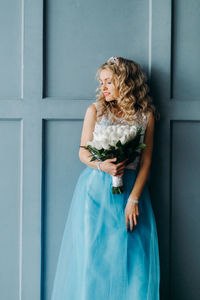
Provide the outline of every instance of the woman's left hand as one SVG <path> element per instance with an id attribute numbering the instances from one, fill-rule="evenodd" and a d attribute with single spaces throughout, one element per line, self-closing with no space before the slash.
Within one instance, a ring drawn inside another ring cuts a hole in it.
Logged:
<path id="1" fill-rule="evenodd" d="M 129 220 L 130 222 L 130 231 L 134 230 L 133 229 L 133 222 L 136 227 L 137 223 L 137 217 L 139 217 L 139 212 L 138 205 L 137 203 L 127 202 L 125 209 L 125 217 L 127 229 L 128 232 L 129 228 Z"/>

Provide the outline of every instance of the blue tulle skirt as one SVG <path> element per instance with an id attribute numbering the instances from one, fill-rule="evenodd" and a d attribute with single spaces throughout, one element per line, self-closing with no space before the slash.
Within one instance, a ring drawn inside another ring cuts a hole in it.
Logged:
<path id="1" fill-rule="evenodd" d="M 135 180 L 137 175 L 137 171 L 132 169 L 125 169 L 123 177 L 123 181 L 125 190 L 124 194 L 112 194 L 112 182 L 111 175 L 89 167 L 87 166 L 81 173 L 78 179 L 73 195 L 68 215 L 66 222 L 59 254 L 56 272 L 52 291 L 51 300 L 159 300 L 159 295 L 160 273 L 158 239 L 155 219 L 151 204 L 147 182 L 139 199 L 139 216 L 138 223 L 133 231 L 127 231 L 125 219 L 125 208 L 127 200 L 133 188 Z"/>

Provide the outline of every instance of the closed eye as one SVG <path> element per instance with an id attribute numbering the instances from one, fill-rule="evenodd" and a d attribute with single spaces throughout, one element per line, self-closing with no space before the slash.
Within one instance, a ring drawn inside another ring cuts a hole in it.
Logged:
<path id="1" fill-rule="evenodd" d="M 107 82 L 108 84 L 112 84 L 112 82 Z M 101 85 L 104 83 L 100 82 L 100 86 Z"/>

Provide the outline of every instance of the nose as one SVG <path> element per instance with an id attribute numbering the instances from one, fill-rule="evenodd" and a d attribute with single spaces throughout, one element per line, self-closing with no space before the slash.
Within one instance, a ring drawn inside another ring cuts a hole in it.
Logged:
<path id="1" fill-rule="evenodd" d="M 102 86 L 103 91 L 104 90 L 107 89 L 106 83 L 103 83 Z"/>

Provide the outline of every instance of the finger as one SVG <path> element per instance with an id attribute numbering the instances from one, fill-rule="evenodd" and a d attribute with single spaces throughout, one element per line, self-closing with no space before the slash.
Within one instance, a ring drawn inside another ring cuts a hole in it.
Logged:
<path id="1" fill-rule="evenodd" d="M 125 159 L 123 162 L 124 165 L 127 163 L 128 159 Z"/>
<path id="2" fill-rule="evenodd" d="M 123 176 L 124 172 L 124 170 L 119 170 L 121 171 L 116 170 L 114 172 L 116 177 L 117 176 Z"/>
<path id="3" fill-rule="evenodd" d="M 137 221 L 135 213 L 133 217 L 134 218 L 134 222 L 135 226 L 137 225 Z"/>
<path id="4" fill-rule="evenodd" d="M 127 232 L 129 229 L 129 219 L 127 215 L 125 219 L 126 221 Z"/>
<path id="5" fill-rule="evenodd" d="M 117 175 L 118 177 L 122 177 L 124 173 L 119 173 L 121 174 Z"/>
<path id="6" fill-rule="evenodd" d="M 124 169 L 119 169 L 121 170 L 117 170 L 117 175 L 122 175 L 124 173 Z"/>
<path id="7" fill-rule="evenodd" d="M 125 170 L 125 165 L 119 166 L 116 165 L 115 167 L 115 171 L 119 174 L 121 172 Z"/>
<path id="8" fill-rule="evenodd" d="M 132 232 L 133 228 L 133 221 L 132 216 L 129 217 L 130 223 L 130 229 Z"/>
<path id="9" fill-rule="evenodd" d="M 117 170 L 118 173 L 120 173 L 124 172 L 124 168 L 125 170 L 124 166 L 118 169 Z"/>
<path id="10" fill-rule="evenodd" d="M 139 210 L 137 205 L 136 212 L 137 216 L 139 217 Z"/>
<path id="11" fill-rule="evenodd" d="M 125 161 L 121 161 L 121 162 L 115 165 L 118 167 L 119 167 L 125 164 Z"/>
<path id="12" fill-rule="evenodd" d="M 120 166 L 117 166 L 118 171 L 119 169 L 123 169 L 127 166 L 124 164 Z"/>
<path id="13" fill-rule="evenodd" d="M 118 167 L 116 169 L 117 172 L 121 172 L 124 171 L 125 167 L 125 165 Z"/>
<path id="14" fill-rule="evenodd" d="M 117 158 L 116 157 L 114 158 L 107 159 L 108 162 L 113 162 L 117 161 Z"/>

